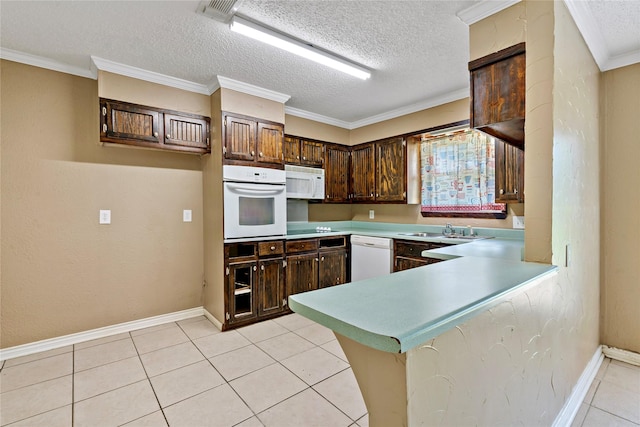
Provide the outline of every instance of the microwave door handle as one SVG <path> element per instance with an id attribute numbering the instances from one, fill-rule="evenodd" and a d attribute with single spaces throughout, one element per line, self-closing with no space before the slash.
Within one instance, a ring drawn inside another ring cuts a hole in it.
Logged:
<path id="1" fill-rule="evenodd" d="M 271 187 L 267 189 L 257 189 L 254 187 L 249 187 L 238 184 L 227 183 L 228 188 L 233 190 L 238 193 L 241 193 L 249 195 L 276 195 L 280 194 L 284 191 L 285 187 L 281 186 L 273 188 Z"/>

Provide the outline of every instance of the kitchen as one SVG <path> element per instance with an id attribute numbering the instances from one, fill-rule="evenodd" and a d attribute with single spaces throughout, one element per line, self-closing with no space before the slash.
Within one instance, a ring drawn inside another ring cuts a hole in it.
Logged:
<path id="1" fill-rule="evenodd" d="M 181 91 L 139 81 L 134 88 L 128 79 L 111 73 L 97 88 L 94 80 L 3 62 L 3 110 L 3 197 L 3 348 L 205 305 L 210 312 L 221 317 L 219 279 L 206 280 L 207 285 L 202 292 L 202 276 L 219 278 L 224 266 L 219 247 L 202 238 L 202 229 L 223 241 L 221 227 L 207 231 L 211 224 L 223 224 L 220 209 L 222 178 L 203 195 L 203 179 L 213 173 L 213 163 L 220 164 L 222 152 L 214 152 L 201 163 L 198 157 L 100 146 L 97 140 L 98 94 L 102 89 L 113 98 L 173 109 L 186 104 L 185 97 L 196 100 L 198 112 L 220 122 L 211 104 L 240 105 L 244 104 L 232 88 L 211 97 L 186 95 Z M 584 269 L 588 276 L 597 277 L 587 251 L 601 252 L 599 244 L 591 241 L 594 224 L 600 223 L 601 215 L 591 210 L 600 202 L 582 205 L 580 199 L 593 193 L 577 194 L 556 191 L 558 183 L 537 186 L 531 182 L 561 179 L 561 172 L 552 173 L 550 164 L 528 167 L 535 155 L 527 158 L 527 206 L 515 206 L 515 216 L 526 215 L 525 247 L 532 259 L 551 263 L 551 239 L 570 237 L 575 269 L 565 273 L 573 283 L 591 283 L 586 292 L 593 299 L 593 279 L 573 276 Z M 468 116 L 468 102 L 462 98 L 386 124 L 374 124 L 350 131 L 290 115 L 284 117 L 287 133 L 324 141 L 354 144 L 451 123 Z M 427 224 L 415 207 L 403 205 L 334 205 L 310 204 L 309 221 L 345 220 L 368 221 L 369 210 L 375 209 L 375 222 Z M 615 122 L 635 108 L 622 89 L 632 87 L 634 68 L 608 72 L 605 82 L 609 87 L 606 106 L 616 112 L 606 117 L 612 121 L 607 139 L 620 139 L 620 129 L 629 129 L 634 120 Z M 633 224 L 633 215 L 624 220 L 616 217 L 636 206 L 627 196 L 625 205 L 615 210 L 616 194 L 608 193 L 603 215 L 617 215 L 605 224 L 613 231 L 603 236 L 605 242 L 628 233 L 628 224 Z M 271 102 L 253 99 L 253 108 L 243 114 L 282 122 L 283 106 L 276 104 L 277 114 L 268 113 Z M 108 229 L 94 224 L 93 217 L 100 209 L 112 209 L 112 226 Z M 174 222 L 172 210 L 192 209 L 192 223 Z M 582 228 L 574 230 L 562 220 L 588 213 Z M 470 223 L 474 228 L 503 227 L 499 219 Z M 605 187 L 616 188 L 616 163 L 610 163 L 605 180 L 615 180 Z M 609 342 L 610 338 L 599 341 L 597 328 L 587 327 L 590 342 Z M 585 307 L 591 323 L 598 317 L 598 304 Z M 554 242 L 553 256 L 564 254 L 565 241 Z M 483 39 L 484 52 L 475 52 L 472 59 L 492 52 L 491 43 Z M 614 157 L 607 145 L 607 161 L 623 162 L 630 156 Z M 576 160 L 564 159 L 579 172 L 589 173 Z M 151 90 L 157 95 L 157 101 L 138 94 Z M 600 164 L 597 155 L 589 151 L 589 164 Z M 607 288 L 607 298 L 616 298 L 615 288 Z M 617 345 L 622 348 L 634 348 L 633 340 Z M 24 139 L 34 142 L 21 145 L 8 142 Z M 45 128 L 53 135 L 40 143 Z M 606 260 L 614 263 L 629 258 L 624 251 L 618 260 Z M 183 290 L 176 290 L 176 283 L 189 283 Z M 553 196 L 540 191 L 545 188 L 554 188 Z M 616 241 L 633 254 L 635 248 Z M 455 226 L 467 226 L 467 222 L 452 221 Z M 551 225 L 566 224 L 551 233 Z M 620 311 L 604 322 L 614 322 Z M 539 150 L 550 150 L 550 146 L 541 144 Z M 42 126 L 32 126 L 35 116 Z M 26 102 L 38 98 L 38 106 Z M 621 233 L 614 227 L 626 226 Z M 552 263 L 562 265 L 561 257 Z M 540 158 L 552 158 L 549 152 Z M 211 258 L 213 266 L 203 262 Z M 552 120 L 551 114 L 541 120 Z"/>

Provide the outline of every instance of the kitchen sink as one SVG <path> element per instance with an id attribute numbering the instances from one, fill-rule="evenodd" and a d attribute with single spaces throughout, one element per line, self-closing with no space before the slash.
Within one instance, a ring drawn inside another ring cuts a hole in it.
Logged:
<path id="1" fill-rule="evenodd" d="M 399 233 L 399 234 L 407 236 L 418 237 L 441 238 L 446 237 L 440 233 L 426 232 L 411 232 L 409 233 Z"/>
<path id="2" fill-rule="evenodd" d="M 408 233 L 398 233 L 402 235 L 415 237 L 436 238 L 456 239 L 463 240 L 471 240 L 488 239 L 493 237 L 491 236 L 465 236 L 461 234 L 453 233 L 455 234 L 443 235 L 442 233 L 428 232 L 412 232 Z"/>

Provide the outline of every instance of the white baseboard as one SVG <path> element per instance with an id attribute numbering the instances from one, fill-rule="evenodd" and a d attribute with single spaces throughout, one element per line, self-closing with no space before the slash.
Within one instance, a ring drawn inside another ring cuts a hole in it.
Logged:
<path id="1" fill-rule="evenodd" d="M 603 345 L 603 352 L 606 357 L 634 365 L 640 366 L 640 354 L 633 352 Z"/>
<path id="2" fill-rule="evenodd" d="M 602 346 L 598 346 L 593 356 L 583 371 L 565 404 L 554 421 L 553 427 L 561 427 L 570 426 L 574 419 L 603 361 L 604 357 Z"/>
<path id="3" fill-rule="evenodd" d="M 222 330 L 223 326 L 223 324 L 209 312 L 205 309 L 203 307 L 204 315 L 204 316 L 214 324 L 214 326 L 220 330 Z"/>
<path id="4" fill-rule="evenodd" d="M 166 314 L 118 324 L 86 331 L 63 336 L 12 347 L 4 349 L 0 349 L 0 361 L 13 358 L 32 354 L 86 341 L 157 325 L 165 323 L 177 321 L 204 315 L 209 319 L 220 329 L 222 325 L 209 313 L 202 307 L 194 308 Z"/>

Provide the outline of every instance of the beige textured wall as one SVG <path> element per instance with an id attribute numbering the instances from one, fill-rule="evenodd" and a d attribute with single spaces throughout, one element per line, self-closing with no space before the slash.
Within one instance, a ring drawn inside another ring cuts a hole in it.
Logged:
<path id="1" fill-rule="evenodd" d="M 638 260 L 640 252 L 640 193 L 640 169 L 636 161 L 640 158 L 640 144 L 638 138 L 640 129 L 640 63 L 603 73 L 602 79 L 603 146 L 602 216 L 602 262 L 601 339 L 604 344 L 640 353 L 640 264 Z"/>
<path id="2" fill-rule="evenodd" d="M 202 236 L 202 176 L 199 157 L 191 155 L 101 146 L 99 142 L 98 86 L 96 81 L 6 61 L 1 61 L 2 154 L 1 159 L 2 227 L 2 295 L 1 344 L 3 348 L 194 307 L 202 306 L 203 245 Z M 112 225 L 98 225 L 98 209 L 112 209 Z M 182 223 L 182 209 L 193 209 L 193 223 Z"/>
<path id="3" fill-rule="evenodd" d="M 258 118 L 284 124 L 285 120 L 284 105 L 285 104 L 263 98 L 223 88 L 219 90 L 221 98 L 221 107 L 223 111 L 229 112 L 233 112 Z"/>
<path id="4" fill-rule="evenodd" d="M 331 142 L 340 144 L 349 145 L 349 137 L 350 131 L 347 129 L 330 125 L 291 115 L 285 115 L 285 125 L 286 133 L 297 136 L 302 136 L 327 142 Z"/>
<path id="5" fill-rule="evenodd" d="M 437 126 L 469 119 L 469 98 L 463 99 L 392 119 L 351 130 L 350 135 L 350 145 L 355 145 L 360 143 L 367 142 L 418 131 Z"/>

